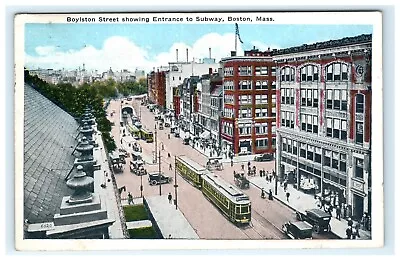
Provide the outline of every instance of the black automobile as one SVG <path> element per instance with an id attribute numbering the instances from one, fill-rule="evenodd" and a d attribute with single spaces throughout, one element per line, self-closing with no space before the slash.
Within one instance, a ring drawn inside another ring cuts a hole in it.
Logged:
<path id="1" fill-rule="evenodd" d="M 164 124 L 165 127 L 170 127 L 171 126 L 169 122 L 165 122 L 165 126 Z"/>
<path id="2" fill-rule="evenodd" d="M 298 211 L 296 212 L 296 216 L 298 220 L 305 221 L 311 224 L 313 228 L 314 232 L 319 233 L 324 231 L 329 232 L 331 231 L 330 221 L 331 219 L 331 215 L 327 213 L 320 209 L 310 209 L 305 211 L 305 213 L 302 213 Z"/>
<path id="3" fill-rule="evenodd" d="M 153 173 L 149 173 L 149 177 L 148 178 L 149 184 L 153 186 L 155 185 L 162 184 L 166 184 L 172 182 L 172 178 L 161 174 L 161 177 L 159 176 L 160 174 L 157 172 L 151 172 Z"/>
<path id="4" fill-rule="evenodd" d="M 290 221 L 282 225 L 282 231 L 286 234 L 292 239 L 312 239 L 312 236 L 313 226 L 308 223 L 303 221 L 291 222 Z"/>
<path id="5" fill-rule="evenodd" d="M 184 138 L 183 141 L 184 146 L 185 145 L 189 145 L 190 139 L 188 138 Z"/>
<path id="6" fill-rule="evenodd" d="M 274 157 L 273 158 L 273 154 L 267 153 L 268 154 L 264 154 L 258 155 L 254 157 L 254 161 L 259 162 L 272 161 Z"/>
<path id="7" fill-rule="evenodd" d="M 179 132 L 177 129 L 174 134 L 175 137 L 179 138 L 180 136 Z"/>

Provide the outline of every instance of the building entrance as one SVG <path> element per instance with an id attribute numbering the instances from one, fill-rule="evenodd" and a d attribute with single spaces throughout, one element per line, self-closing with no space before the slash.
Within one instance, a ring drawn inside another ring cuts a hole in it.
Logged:
<path id="1" fill-rule="evenodd" d="M 353 194 L 353 205 L 354 211 L 353 209 L 353 214 L 356 219 L 361 219 L 364 212 L 364 198 L 355 194 Z"/>

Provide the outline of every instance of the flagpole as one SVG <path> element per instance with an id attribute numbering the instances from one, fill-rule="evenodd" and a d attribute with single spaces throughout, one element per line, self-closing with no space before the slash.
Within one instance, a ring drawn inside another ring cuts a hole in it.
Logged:
<path id="1" fill-rule="evenodd" d="M 237 27 L 235 24 L 235 55 L 236 53 L 235 57 L 237 54 Z"/>

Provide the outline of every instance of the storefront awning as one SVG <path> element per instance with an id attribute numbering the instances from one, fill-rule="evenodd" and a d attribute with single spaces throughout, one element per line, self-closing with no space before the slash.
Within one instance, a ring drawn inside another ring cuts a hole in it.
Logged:
<path id="1" fill-rule="evenodd" d="M 210 137 L 210 132 L 208 131 L 204 131 L 200 136 L 200 138 L 205 139 L 209 139 Z"/>

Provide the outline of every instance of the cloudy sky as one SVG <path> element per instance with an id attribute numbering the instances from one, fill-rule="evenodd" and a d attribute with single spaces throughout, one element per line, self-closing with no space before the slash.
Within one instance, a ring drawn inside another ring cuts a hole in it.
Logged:
<path id="1" fill-rule="evenodd" d="M 212 51 L 212 57 L 218 59 L 228 56 L 234 48 L 235 28 L 234 24 L 62 24 L 51 23 L 47 24 L 25 24 L 25 66 L 30 69 L 38 68 L 75 69 L 85 63 L 87 69 L 103 71 L 111 68 L 115 70 L 127 69 L 133 71 L 137 68 L 147 70 L 165 65 L 169 62 L 176 61 L 176 49 L 178 49 L 179 61 L 186 61 L 186 48 L 189 48 L 189 60 L 198 60 L 208 56 L 210 47 Z M 239 55 L 254 46 L 262 50 L 269 48 L 283 48 L 340 38 L 372 33 L 372 26 L 364 25 L 283 25 L 261 24 L 239 24 L 240 35 L 243 42 L 238 48 Z"/>

